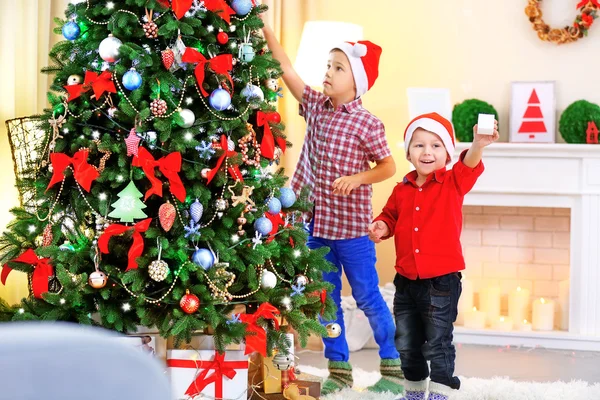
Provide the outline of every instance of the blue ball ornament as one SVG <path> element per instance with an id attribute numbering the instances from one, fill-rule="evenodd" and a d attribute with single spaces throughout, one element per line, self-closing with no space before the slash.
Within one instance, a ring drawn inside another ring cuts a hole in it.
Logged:
<path id="1" fill-rule="evenodd" d="M 222 88 L 218 88 L 211 93 L 209 100 L 211 106 L 216 110 L 221 111 L 226 110 L 230 106 L 231 102 L 231 98 L 228 92 Z"/>
<path id="2" fill-rule="evenodd" d="M 126 89 L 131 90 L 135 90 L 142 86 L 142 76 L 136 70 L 132 68 L 123 75 L 123 80 L 122 78 L 123 85 Z"/>
<path id="3" fill-rule="evenodd" d="M 200 266 L 205 270 L 210 269 L 214 265 L 215 259 L 214 255 L 211 250 L 205 249 L 200 249 L 196 248 L 195 252 L 193 253 L 192 260 L 194 263 Z"/>
<path id="4" fill-rule="evenodd" d="M 282 206 L 282 205 L 279 199 L 273 197 L 268 201 L 268 205 L 269 213 L 273 215 L 276 215 L 281 212 Z"/>
<path id="5" fill-rule="evenodd" d="M 289 188 L 281 188 L 280 190 L 280 194 L 279 199 L 283 208 L 288 208 L 292 206 L 296 201 L 296 196 L 293 190 Z"/>
<path id="6" fill-rule="evenodd" d="M 267 235 L 271 232 L 273 228 L 273 224 L 272 223 L 268 218 L 264 217 L 260 217 L 255 221 L 254 225 L 254 229 L 263 235 Z"/>
<path id="7" fill-rule="evenodd" d="M 79 26 L 76 22 L 72 21 L 68 21 L 62 28 L 62 33 L 64 37 L 68 40 L 73 40 L 77 39 L 80 33 L 80 28 Z"/>
<path id="8" fill-rule="evenodd" d="M 239 15 L 245 15 L 247 14 L 251 11 L 252 7 L 252 1 L 250 0 L 234 0 L 231 2 L 231 6 L 238 16 Z"/>

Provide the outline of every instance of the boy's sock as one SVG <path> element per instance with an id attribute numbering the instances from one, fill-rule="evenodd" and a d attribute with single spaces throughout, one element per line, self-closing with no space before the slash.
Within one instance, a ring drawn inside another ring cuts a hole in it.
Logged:
<path id="1" fill-rule="evenodd" d="M 448 400 L 449 396 L 453 389 L 445 385 L 433 382 L 430 382 L 429 387 L 429 395 L 428 400 Z"/>
<path id="2" fill-rule="evenodd" d="M 374 385 L 367 388 L 368 391 L 380 393 L 385 392 L 390 392 L 394 394 L 400 394 L 404 389 L 403 385 L 404 379 L 404 375 L 401 368 L 401 363 L 399 358 L 395 359 L 382 359 L 380 365 L 381 379 Z"/>
<path id="3" fill-rule="evenodd" d="M 336 361 L 329 361 L 328 366 L 329 372 L 329 376 L 322 386 L 321 395 L 324 396 L 341 390 L 347 387 L 350 388 L 353 386 L 352 367 L 348 362 Z"/>
<path id="4" fill-rule="evenodd" d="M 425 400 L 426 396 L 427 384 L 426 380 L 416 382 L 405 380 L 404 384 L 405 388 L 405 392 L 403 397 L 396 399 L 399 400 Z"/>

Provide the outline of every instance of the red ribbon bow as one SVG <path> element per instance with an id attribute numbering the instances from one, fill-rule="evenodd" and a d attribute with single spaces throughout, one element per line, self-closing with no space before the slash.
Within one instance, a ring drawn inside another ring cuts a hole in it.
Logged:
<path id="1" fill-rule="evenodd" d="M 274 235 L 278 232 L 279 228 L 279 226 L 285 226 L 285 222 L 282 217 L 283 213 L 282 214 L 281 212 L 274 215 L 270 213 L 265 214 L 266 218 L 270 220 L 272 224 L 273 227 L 269 235 L 269 237 L 266 241 L 266 243 L 270 243 L 275 237 Z"/>
<path id="2" fill-rule="evenodd" d="M 56 184 L 64 179 L 64 172 L 67 167 L 71 165 L 73 166 L 73 175 L 76 181 L 89 193 L 92 182 L 101 175 L 93 166 L 87 163 L 88 154 L 89 150 L 80 150 L 71 157 L 62 153 L 52 153 L 50 156 L 51 163 L 53 168 L 53 175 L 46 191 Z"/>
<path id="3" fill-rule="evenodd" d="M 215 358 L 211 361 L 171 359 L 167 360 L 167 367 L 204 369 L 189 386 L 185 393 L 188 396 L 194 397 L 198 395 L 209 385 L 215 383 L 215 390 L 214 397 L 218 399 L 223 398 L 223 375 L 232 380 L 237 373 L 235 369 L 248 369 L 248 361 L 224 361 L 225 353 L 219 353 L 215 350 Z M 210 370 L 215 370 L 210 376 L 207 376 Z"/>
<path id="4" fill-rule="evenodd" d="M 600 4 L 599 0 L 583 0 L 575 7 L 578 9 L 579 9 L 585 6 L 589 3 L 591 2 L 592 4 L 598 8 L 600 8 Z"/>
<path id="5" fill-rule="evenodd" d="M 53 267 L 49 264 L 50 258 L 38 258 L 33 249 L 29 249 L 15 259 L 14 259 L 9 262 L 19 262 L 32 265 L 34 268 L 32 279 L 32 287 L 34 296 L 40 299 L 42 298 L 42 294 L 48 292 L 48 280 L 54 273 Z M 0 278 L 1 283 L 5 286 L 7 277 L 12 270 L 7 263 L 2 268 L 2 272 Z"/>
<path id="6" fill-rule="evenodd" d="M 181 19 L 185 14 L 192 6 L 193 0 L 172 0 L 171 7 L 177 18 L 177 19 Z M 169 0 L 157 0 L 161 5 L 169 9 Z"/>
<path id="7" fill-rule="evenodd" d="M 277 330 L 279 330 L 279 323 L 275 316 L 280 314 L 279 310 L 269 303 L 262 303 L 254 314 L 242 314 L 240 318 L 242 322 L 247 324 L 245 340 L 246 342 L 246 347 L 245 354 L 249 354 L 255 351 L 266 357 L 266 351 L 267 347 L 266 338 L 266 330 L 258 324 L 258 319 L 260 318 L 273 320 Z M 252 335 L 248 335 L 248 333 L 255 333 Z"/>
<path id="8" fill-rule="evenodd" d="M 285 152 L 286 148 L 286 144 L 285 139 L 278 137 L 275 139 L 273 135 L 270 127 L 269 122 L 275 123 L 279 123 L 281 120 L 280 114 L 276 112 L 271 112 L 265 113 L 261 111 L 258 111 L 257 116 L 257 122 L 258 126 L 264 126 L 264 130 L 263 137 L 261 144 L 261 154 L 265 157 L 270 159 L 274 159 L 274 151 L 275 149 L 274 144 L 275 140 L 283 152 Z"/>
<path id="9" fill-rule="evenodd" d="M 137 223 L 131 227 L 123 225 L 115 224 L 110 225 L 98 239 L 98 245 L 101 253 L 105 254 L 109 253 L 108 245 L 110 240 L 113 236 L 120 235 L 128 231 L 133 230 L 133 243 L 128 253 L 128 263 L 126 271 L 133 269 L 137 269 L 138 265 L 136 259 L 142 255 L 144 248 L 144 242 L 141 233 L 142 233 L 148 230 L 152 221 L 152 218 L 148 218 Z"/>
<path id="10" fill-rule="evenodd" d="M 141 147 L 138 151 L 138 155 L 132 160 L 132 166 L 141 167 L 153 186 L 145 193 L 145 200 L 152 195 L 155 194 L 162 197 L 162 183 L 155 175 L 155 167 L 158 167 L 161 173 L 168 179 L 171 193 L 180 201 L 184 203 L 186 196 L 186 191 L 178 174 L 180 172 L 182 159 L 180 152 L 173 152 L 162 158 L 156 161 L 146 148 Z"/>
<path id="11" fill-rule="evenodd" d="M 222 134 L 220 141 L 220 146 L 224 153 L 218 158 L 217 164 L 207 175 L 207 183 L 210 183 L 219 170 L 222 164 L 225 159 L 237 155 L 236 151 L 230 151 L 228 148 L 228 141 L 226 136 Z M 232 177 L 235 179 L 243 182 L 243 178 L 238 166 L 237 165 L 231 166 L 231 165 L 227 168 Z"/>
<path id="12" fill-rule="evenodd" d="M 112 79 L 112 73 L 109 71 L 103 71 L 100 75 L 92 71 L 86 71 L 84 82 L 83 84 L 69 85 L 63 86 L 69 94 L 68 102 L 77 98 L 83 93 L 93 89 L 96 100 L 100 98 L 104 92 L 117 93 L 116 88 Z"/>
<path id="13" fill-rule="evenodd" d="M 230 19 L 231 15 L 235 15 L 237 13 L 223 0 L 205 0 L 204 3 L 205 7 L 210 11 L 216 14 L 224 20 L 229 24 L 232 23 Z"/>
<path id="14" fill-rule="evenodd" d="M 182 57 L 182 61 L 188 63 L 197 63 L 194 73 L 200 90 L 205 98 L 209 94 L 203 89 L 203 84 L 205 77 L 205 67 L 207 64 L 212 71 L 218 74 L 226 75 L 233 89 L 234 86 L 233 81 L 229 73 L 233 69 L 232 56 L 231 54 L 222 54 L 214 57 L 208 60 L 197 50 L 193 48 L 187 47 Z"/>

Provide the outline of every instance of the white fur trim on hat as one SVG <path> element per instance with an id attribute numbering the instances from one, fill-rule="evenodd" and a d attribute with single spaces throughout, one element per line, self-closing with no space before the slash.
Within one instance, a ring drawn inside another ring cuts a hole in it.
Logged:
<path id="1" fill-rule="evenodd" d="M 404 143 L 407 156 L 409 151 L 409 147 L 414 131 L 418 128 L 422 128 L 439 136 L 445 146 L 450 162 L 454 153 L 455 147 L 451 137 L 452 133 L 448 131 L 443 124 L 431 118 L 420 118 L 413 121 L 409 126 L 406 131 Z"/>
<path id="2" fill-rule="evenodd" d="M 356 99 L 367 92 L 368 88 L 368 78 L 361 58 L 367 54 L 367 46 L 361 43 L 357 43 L 353 45 L 347 42 L 344 42 L 334 48 L 342 51 L 348 58 L 351 66 L 356 87 Z"/>

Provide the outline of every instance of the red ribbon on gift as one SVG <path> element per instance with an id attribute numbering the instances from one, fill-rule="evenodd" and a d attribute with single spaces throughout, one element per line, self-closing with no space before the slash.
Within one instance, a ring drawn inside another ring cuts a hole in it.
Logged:
<path id="1" fill-rule="evenodd" d="M 144 248 L 144 241 L 141 233 L 142 233 L 148 230 L 152 221 L 152 218 L 148 218 L 137 223 L 133 226 L 128 226 L 116 224 L 110 225 L 98 239 L 98 245 L 101 253 L 105 254 L 109 253 L 108 245 L 110 240 L 113 236 L 120 235 L 128 231 L 133 231 L 133 243 L 128 253 L 128 263 L 126 271 L 133 269 L 137 269 L 138 265 L 136 259 L 142 255 Z"/>
<path id="2" fill-rule="evenodd" d="M 216 165 L 207 175 L 207 183 L 210 183 L 219 170 L 221 166 L 225 159 L 237 155 L 236 151 L 230 151 L 228 148 L 228 141 L 226 136 L 222 135 L 220 139 L 220 148 L 223 150 L 223 154 L 219 158 Z M 231 166 L 231 165 L 227 168 L 232 177 L 235 179 L 243 182 L 243 178 L 238 166 L 237 165 Z"/>
<path id="3" fill-rule="evenodd" d="M 181 19 L 185 14 L 192 6 L 193 0 L 172 0 L 171 5 L 169 5 L 169 0 L 158 0 L 159 4 L 167 8 L 171 8 L 176 16 L 177 19 Z"/>
<path id="4" fill-rule="evenodd" d="M 231 23 L 231 18 L 230 20 L 231 15 L 235 15 L 237 13 L 223 0 L 205 0 L 204 5 L 208 10 L 216 14 L 224 20 L 229 24 Z"/>
<path id="5" fill-rule="evenodd" d="M 89 192 L 92 182 L 101 175 L 93 166 L 87 163 L 88 154 L 89 150 L 80 150 L 71 157 L 62 153 L 53 153 L 50 155 L 50 159 L 54 172 L 46 191 L 56 184 L 64 179 L 64 172 L 66 168 L 72 165 L 74 178 L 82 188 Z"/>
<path id="6" fill-rule="evenodd" d="M 141 167 L 153 186 L 145 193 L 145 200 L 154 194 L 162 197 L 162 183 L 155 175 L 155 167 L 158 167 L 160 172 L 168 179 L 171 193 L 180 201 L 184 203 L 186 196 L 186 190 L 178 174 L 181 169 L 182 158 L 180 152 L 173 152 L 166 156 L 156 160 L 154 158 L 146 148 L 142 147 L 138 149 L 138 155 L 132 160 L 132 166 Z"/>
<path id="7" fill-rule="evenodd" d="M 208 60 L 197 50 L 193 48 L 187 47 L 182 57 L 182 61 L 188 63 L 195 63 L 196 65 L 194 73 L 197 81 L 198 86 L 204 97 L 208 97 L 208 93 L 203 89 L 203 84 L 205 77 L 205 67 L 207 64 L 212 71 L 218 74 L 226 75 L 233 89 L 234 86 L 233 81 L 229 73 L 233 69 L 232 54 L 222 54 L 214 57 Z"/>
<path id="8" fill-rule="evenodd" d="M 209 385 L 215 383 L 215 398 L 220 400 L 223 396 L 223 375 L 232 380 L 237 373 L 234 369 L 248 369 L 248 361 L 224 361 L 225 353 L 215 352 L 215 356 L 212 361 L 194 360 L 167 359 L 167 367 L 204 369 L 191 384 L 186 391 L 185 395 L 193 397 L 198 395 Z M 207 376 L 210 370 L 215 370 L 210 376 Z"/>
<path id="9" fill-rule="evenodd" d="M 83 84 L 69 85 L 63 86 L 69 94 L 67 101 L 68 102 L 81 96 L 83 93 L 93 89 L 95 98 L 98 99 L 106 92 L 117 93 L 116 88 L 112 79 L 112 73 L 109 71 L 103 71 L 100 75 L 92 71 L 86 71 L 84 82 Z"/>
<path id="10" fill-rule="evenodd" d="M 257 111 L 257 126 L 264 126 L 264 130 L 263 137 L 261 144 L 261 154 L 265 157 L 270 159 L 274 158 L 275 142 L 277 139 L 277 143 L 284 153 L 286 148 L 286 143 L 284 139 L 280 137 L 275 139 L 273 135 L 270 127 L 269 122 L 274 123 L 279 123 L 281 120 L 280 114 L 276 112 L 271 112 L 265 113 L 261 111 Z"/>
<path id="11" fill-rule="evenodd" d="M 273 320 L 276 329 L 279 330 L 279 323 L 275 316 L 280 314 L 279 310 L 269 303 L 262 303 L 254 314 L 241 314 L 240 319 L 243 323 L 247 324 L 246 329 L 246 337 L 245 335 L 246 347 L 245 354 L 249 354 L 255 351 L 266 357 L 267 344 L 266 341 L 266 332 L 264 328 L 258 324 L 259 317 L 260 318 Z M 248 335 L 248 333 L 253 333 L 252 335 Z"/>
<path id="12" fill-rule="evenodd" d="M 48 280 L 54 273 L 53 267 L 49 264 L 50 258 L 39 258 L 32 249 L 29 249 L 18 257 L 9 262 L 19 262 L 32 265 L 34 268 L 32 279 L 32 288 L 34 296 L 40 299 L 42 298 L 42 294 L 48 292 Z M 3 285 L 5 285 L 8 276 L 12 270 L 7 264 L 3 264 L 0 280 Z"/>

